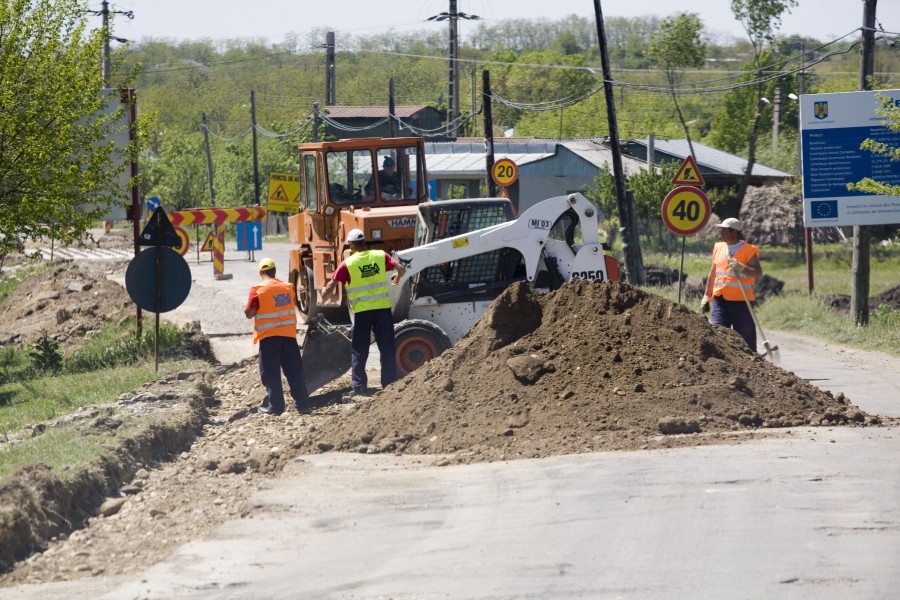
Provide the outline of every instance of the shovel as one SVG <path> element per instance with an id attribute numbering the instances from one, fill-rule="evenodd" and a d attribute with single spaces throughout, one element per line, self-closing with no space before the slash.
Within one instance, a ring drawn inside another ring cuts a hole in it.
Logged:
<path id="1" fill-rule="evenodd" d="M 745 301 L 755 326 L 763 339 L 762 343 L 765 350 L 765 356 L 774 364 L 780 363 L 780 355 L 778 352 L 778 346 L 768 341 L 755 315 L 754 310 L 742 285 L 738 286 Z M 731 270 L 731 274 L 740 282 L 741 279 L 737 271 Z"/>

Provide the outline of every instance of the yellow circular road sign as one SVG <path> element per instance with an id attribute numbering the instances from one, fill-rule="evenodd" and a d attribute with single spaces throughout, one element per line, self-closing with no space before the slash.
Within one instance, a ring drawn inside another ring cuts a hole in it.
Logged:
<path id="1" fill-rule="evenodd" d="M 188 233 L 183 229 L 179 227 L 175 226 L 174 228 L 175 232 L 178 236 L 181 241 L 181 245 L 172 249 L 178 252 L 182 256 L 186 255 L 190 244 L 190 239 Z"/>
<path id="2" fill-rule="evenodd" d="M 700 230 L 708 223 L 711 212 L 710 204 L 705 194 L 698 188 L 691 186 L 680 186 L 671 191 L 665 198 L 662 204 L 662 218 L 667 227 L 675 233 L 684 236 L 692 235 Z"/>
<path id="3" fill-rule="evenodd" d="M 501 158 L 495 162 L 492 168 L 492 177 L 495 183 L 502 187 L 507 187 L 513 184 L 518 179 L 518 169 L 516 163 L 510 159 L 506 158 Z"/>

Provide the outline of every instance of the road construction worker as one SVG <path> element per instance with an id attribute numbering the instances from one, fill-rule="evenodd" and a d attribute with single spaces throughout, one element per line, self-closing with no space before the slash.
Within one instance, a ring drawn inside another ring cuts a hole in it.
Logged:
<path id="1" fill-rule="evenodd" d="M 381 373 L 380 377 L 382 389 L 396 380 L 395 342 L 387 272 L 392 271 L 390 283 L 395 286 L 406 269 L 381 249 L 367 249 L 364 233 L 359 229 L 353 229 L 346 235 L 352 254 L 338 265 L 331 279 L 322 290 L 323 298 L 331 298 L 336 295 L 339 282 L 345 284 L 348 303 L 353 314 L 353 323 L 351 329 L 351 381 L 354 395 L 369 395 L 365 368 L 371 341 L 370 337 L 373 332 L 380 355 Z"/>
<path id="2" fill-rule="evenodd" d="M 705 294 L 701 301 L 701 312 L 711 312 L 710 322 L 716 325 L 732 328 L 740 334 L 755 353 L 757 347 L 756 330 L 751 303 L 755 303 L 754 282 L 763 274 L 759 259 L 759 251 L 757 247 L 741 239 L 742 224 L 736 218 L 727 218 L 718 226 L 722 240 L 714 245 L 712 263 L 707 280 Z"/>
<path id="3" fill-rule="evenodd" d="M 272 258 L 263 258 L 259 263 L 260 283 L 251 287 L 244 313 L 248 319 L 254 319 L 253 343 L 259 345 L 258 359 L 261 381 L 266 390 L 266 398 L 256 410 L 261 413 L 276 416 L 283 413 L 285 406 L 282 379 L 282 371 L 287 380 L 295 407 L 302 414 L 310 413 L 311 407 L 305 383 L 301 356 L 297 341 L 296 299 L 292 285 L 276 278 L 276 266 Z"/>

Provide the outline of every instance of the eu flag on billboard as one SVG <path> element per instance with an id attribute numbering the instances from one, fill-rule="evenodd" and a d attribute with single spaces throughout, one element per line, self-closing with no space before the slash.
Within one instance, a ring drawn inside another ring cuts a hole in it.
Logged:
<path id="1" fill-rule="evenodd" d="M 810 206 L 812 219 L 833 219 L 838 217 L 837 200 L 821 200 L 819 201 L 811 201 Z"/>

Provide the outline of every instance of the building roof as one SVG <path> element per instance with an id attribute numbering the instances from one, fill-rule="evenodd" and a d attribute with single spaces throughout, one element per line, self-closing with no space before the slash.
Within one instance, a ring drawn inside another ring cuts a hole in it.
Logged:
<path id="1" fill-rule="evenodd" d="M 328 116 L 332 118 L 387 118 L 389 110 L 387 106 L 327 106 L 320 109 L 321 112 L 327 112 Z M 409 118 L 426 109 L 438 110 L 426 105 L 408 105 L 406 106 L 395 106 L 394 111 L 395 116 L 399 118 Z"/>
<path id="2" fill-rule="evenodd" d="M 509 158 L 519 167 L 555 157 L 559 154 L 559 146 L 564 147 L 582 159 L 597 167 L 611 164 L 612 156 L 610 148 L 604 144 L 605 140 L 597 139 L 571 140 L 548 140 L 533 138 L 504 138 L 494 141 L 494 159 Z M 463 138 L 454 142 L 434 142 L 426 143 L 426 151 L 429 173 L 445 176 L 482 176 L 486 170 L 484 140 L 479 138 Z M 622 155 L 623 169 L 628 175 L 646 167 L 645 163 L 635 158 Z"/>
<path id="3" fill-rule="evenodd" d="M 744 174 L 747 164 L 747 160 L 743 158 L 711 147 L 697 142 L 693 141 L 696 163 L 702 174 L 714 173 L 739 176 Z M 654 143 L 654 152 L 667 154 L 682 160 L 690 154 L 690 148 L 686 139 L 661 140 L 657 139 Z M 769 177 L 790 178 L 791 174 L 767 166 L 759 163 L 754 163 L 752 175 L 762 177 Z M 633 139 L 630 143 L 646 147 L 648 146 L 648 141 L 643 139 Z"/>

